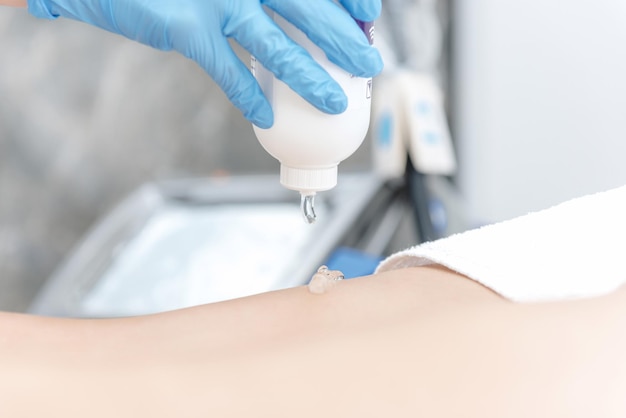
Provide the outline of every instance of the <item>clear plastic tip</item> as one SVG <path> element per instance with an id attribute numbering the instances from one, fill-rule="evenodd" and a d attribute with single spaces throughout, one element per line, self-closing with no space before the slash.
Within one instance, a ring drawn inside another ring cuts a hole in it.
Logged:
<path id="1" fill-rule="evenodd" d="M 315 194 L 311 194 L 307 195 L 301 194 L 301 209 L 305 220 L 309 225 L 315 222 L 317 217 L 315 212 L 314 203 Z"/>

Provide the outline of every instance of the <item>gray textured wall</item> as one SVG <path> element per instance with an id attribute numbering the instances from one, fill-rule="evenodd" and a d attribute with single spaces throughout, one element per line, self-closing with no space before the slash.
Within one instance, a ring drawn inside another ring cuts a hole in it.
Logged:
<path id="1" fill-rule="evenodd" d="M 254 137 L 251 127 L 206 74 L 194 63 L 177 54 L 160 52 L 86 25 L 68 20 L 46 21 L 33 18 L 24 10 L 0 8 L 0 210 L 0 310 L 23 311 L 44 281 L 87 229 L 125 196 L 143 183 L 155 179 L 206 176 L 219 169 L 237 173 L 278 172 L 278 164 L 264 152 Z M 363 168 L 369 157 L 363 148 L 358 155 L 341 168 Z"/>

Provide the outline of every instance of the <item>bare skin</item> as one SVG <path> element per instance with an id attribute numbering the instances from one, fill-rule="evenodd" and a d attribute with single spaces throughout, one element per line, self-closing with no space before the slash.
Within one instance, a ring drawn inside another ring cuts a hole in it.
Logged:
<path id="1" fill-rule="evenodd" d="M 27 7 L 27 1 L 25 0 L 0 0 L 0 6 L 20 7 Z"/>
<path id="2" fill-rule="evenodd" d="M 331 416 L 358 417 L 505 417 L 626 417 L 626 401 L 623 396 L 626 385 L 626 295 L 623 291 L 604 297 L 580 301 L 530 305 L 514 305 L 464 277 L 439 268 L 413 268 L 337 283 L 327 294 L 312 294 L 304 287 L 151 316 L 106 320 L 65 320 L 6 314 L 0 318 L 0 402 L 5 416 L 123 417 L 128 416 L 310 417 Z"/>

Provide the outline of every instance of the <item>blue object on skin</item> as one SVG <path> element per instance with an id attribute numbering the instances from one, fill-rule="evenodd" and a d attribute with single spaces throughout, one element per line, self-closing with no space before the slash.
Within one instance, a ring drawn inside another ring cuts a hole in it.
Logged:
<path id="1" fill-rule="evenodd" d="M 325 52 L 329 60 L 355 75 L 363 77 L 373 77 L 382 70 L 383 62 L 377 50 L 370 46 L 367 39 L 353 19 L 372 21 L 380 14 L 381 0 L 340 0 L 345 10 L 330 0 L 61 0 L 29 0 L 29 12 L 35 16 L 52 19 L 60 16 L 88 23 L 161 50 L 175 50 L 198 63 L 219 85 L 233 104 L 240 109 L 245 117 L 260 128 L 269 128 L 273 123 L 273 113 L 269 103 L 246 65 L 240 61 L 228 43 L 228 38 L 232 38 L 252 54 L 268 69 L 314 106 L 326 113 L 335 114 L 343 112 L 347 106 L 347 98 L 341 88 L 305 50 L 290 39 L 264 12 L 263 5 L 272 9 L 300 29 Z"/>
<path id="2" fill-rule="evenodd" d="M 340 270 L 343 274 L 345 279 L 349 279 L 373 274 L 377 267 L 384 258 L 385 257 L 368 254 L 356 249 L 345 247 L 340 247 L 335 250 L 324 264 L 331 270 Z"/>

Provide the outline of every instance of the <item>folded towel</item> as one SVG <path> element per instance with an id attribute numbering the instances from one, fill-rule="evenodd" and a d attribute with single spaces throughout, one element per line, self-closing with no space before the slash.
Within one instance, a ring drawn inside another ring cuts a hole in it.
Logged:
<path id="1" fill-rule="evenodd" d="M 626 186 L 620 188 L 575 199 L 548 209 L 413 247 L 390 256 L 379 265 L 377 272 L 433 264 L 443 265 L 480 283 L 508 299 L 519 302 L 532 302 L 591 297 L 609 293 L 626 283 Z"/>

